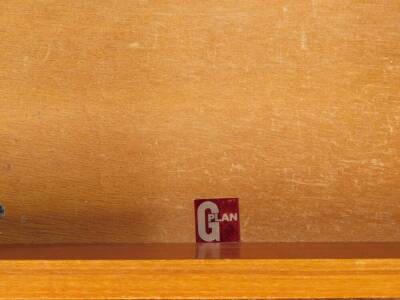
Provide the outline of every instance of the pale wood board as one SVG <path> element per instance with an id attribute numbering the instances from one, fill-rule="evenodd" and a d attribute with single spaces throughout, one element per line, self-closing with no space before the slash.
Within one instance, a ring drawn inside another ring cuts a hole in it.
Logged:
<path id="1" fill-rule="evenodd" d="M 177 299 L 181 298 L 192 299 L 234 299 L 245 298 L 249 299 L 284 298 L 359 298 L 400 297 L 400 259 L 374 260 L 264 260 L 170 260 L 78 261 L 74 260 L 64 261 L 0 261 L 0 286 L 1 290 L 0 299 Z"/>
<path id="2" fill-rule="evenodd" d="M 400 243 L 271 243 L 159 244 L 143 244 L 62 245 L 0 245 L 0 299 L 185 299 L 252 299 L 289 298 L 293 299 L 306 298 L 353 298 L 358 297 L 369 298 L 400 297 Z"/>
<path id="3" fill-rule="evenodd" d="M 189 242 L 194 240 L 193 198 L 240 197 L 243 241 L 400 241 L 400 235 L 400 87 L 400 1 L 133 1 L 1 0 L 0 5 L 0 202 L 6 206 L 6 218 L 0 221 L 0 243 L 115 242 Z M 99 262 L 102 272 L 112 267 Z M 68 269 L 68 265 L 60 263 L 61 271 Z M 369 275 L 356 277 L 368 281 Z"/>

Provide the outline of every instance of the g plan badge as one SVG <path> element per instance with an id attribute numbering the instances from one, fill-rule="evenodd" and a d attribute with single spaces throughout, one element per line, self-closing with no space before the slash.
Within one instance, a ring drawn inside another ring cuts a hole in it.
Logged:
<path id="1" fill-rule="evenodd" d="M 196 241 L 200 243 L 209 242 L 240 242 L 239 202 L 239 198 L 219 198 L 217 199 L 196 199 L 195 202 L 196 236 Z"/>

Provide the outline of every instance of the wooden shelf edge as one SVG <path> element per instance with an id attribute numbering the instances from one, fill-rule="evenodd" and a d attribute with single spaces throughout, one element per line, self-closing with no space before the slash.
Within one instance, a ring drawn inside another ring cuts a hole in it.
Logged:
<path id="1" fill-rule="evenodd" d="M 271 298 L 283 299 L 300 298 L 400 298 L 400 257 L 376 258 L 377 252 L 370 257 L 356 258 L 320 258 L 327 254 L 300 258 L 272 257 L 265 253 L 264 258 L 214 259 L 177 258 L 127 259 L 58 259 L 51 258 L 31 259 L 0 259 L 0 286 L 2 291 L 0 299 L 175 299 L 235 299 L 256 298 L 260 299 Z M 248 245 L 237 244 L 233 245 L 206 246 L 213 249 L 222 248 L 249 247 L 244 253 L 252 247 L 262 252 L 273 245 L 259 244 Z M 176 250 L 181 246 L 184 253 L 190 245 L 165 245 Z M 162 247 L 155 245 L 130 246 L 147 248 Z M 300 244 L 300 253 L 306 245 Z M 393 249 L 394 245 L 387 245 L 388 249 Z M 396 251 L 393 256 L 399 256 Z"/>
<path id="2" fill-rule="evenodd" d="M 29 245 L 19 244 L 6 244 L 0 245 L 0 259 L 25 260 L 35 260 L 39 259 L 50 260 L 98 260 L 109 259 L 113 260 L 130 259 L 244 259 L 319 259 L 384 258 L 400 258 L 400 242 L 334 242 L 316 243 L 298 242 L 296 243 L 205 243 L 201 244 L 191 243 L 153 243 L 131 244 L 36 244 Z"/>

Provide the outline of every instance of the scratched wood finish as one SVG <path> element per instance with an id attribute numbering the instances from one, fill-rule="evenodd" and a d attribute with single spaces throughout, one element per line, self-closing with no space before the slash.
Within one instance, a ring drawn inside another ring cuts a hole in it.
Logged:
<path id="1" fill-rule="evenodd" d="M 400 260 L 389 259 L 384 260 L 260 260 L 140 260 L 108 261 L 104 260 L 86 261 L 73 260 L 47 261 L 0 261 L 0 286 L 2 290 L 0 299 L 181 299 L 231 299 L 248 298 L 252 299 L 289 298 L 331 298 L 400 297 Z"/>
<path id="2" fill-rule="evenodd" d="M 400 3 L 396 1 L 200 1 L 62 1 L 4 0 L 0 2 L 0 202 L 7 207 L 6 217 L 0 221 L 0 243 L 93 242 L 189 242 L 194 240 L 193 198 L 241 197 L 242 240 L 248 241 L 400 241 L 400 103 Z M 90 270 L 89 266 L 76 263 L 75 267 Z M 104 272 L 112 266 L 99 262 Z M 28 262 L 27 267 L 37 268 L 37 264 Z M 61 270 L 70 266 L 60 262 Z M 47 277 L 45 269 L 38 278 Z"/>

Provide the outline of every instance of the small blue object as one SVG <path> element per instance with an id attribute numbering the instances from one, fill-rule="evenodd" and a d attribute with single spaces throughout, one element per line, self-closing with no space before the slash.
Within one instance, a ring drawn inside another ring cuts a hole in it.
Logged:
<path id="1" fill-rule="evenodd" d="M 5 209 L 1 204 L 0 207 L 0 218 L 3 217 L 4 217 L 5 213 Z"/>

